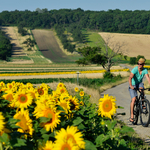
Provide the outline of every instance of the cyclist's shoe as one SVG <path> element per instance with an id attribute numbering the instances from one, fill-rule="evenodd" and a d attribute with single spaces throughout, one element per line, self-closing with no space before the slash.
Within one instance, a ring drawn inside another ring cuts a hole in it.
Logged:
<path id="1" fill-rule="evenodd" d="M 143 104 L 142 107 L 143 109 L 147 109 L 146 108 Z"/>
<path id="2" fill-rule="evenodd" d="M 134 122 L 134 118 L 130 118 L 129 121 L 133 123 Z"/>

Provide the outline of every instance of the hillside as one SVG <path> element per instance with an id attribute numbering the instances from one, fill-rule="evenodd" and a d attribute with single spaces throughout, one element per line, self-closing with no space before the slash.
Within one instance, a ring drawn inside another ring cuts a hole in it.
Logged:
<path id="1" fill-rule="evenodd" d="M 99 33 L 105 41 L 109 36 L 110 38 L 110 43 L 113 44 L 109 47 L 112 48 L 112 45 L 114 45 L 118 43 L 125 45 L 123 46 L 123 50 L 127 56 L 132 57 L 138 57 L 136 56 L 141 55 L 145 57 L 145 58 L 150 60 L 150 43 L 149 45 L 150 41 L 150 35 L 140 34 L 127 34 L 115 33 L 111 33 L 99 32 Z"/>
<path id="2" fill-rule="evenodd" d="M 36 41 L 40 51 L 42 52 L 43 56 L 51 60 L 52 62 L 57 63 L 64 63 L 68 62 L 70 63 L 74 63 L 74 61 L 78 59 L 78 56 L 70 55 L 66 55 L 59 46 L 57 41 L 54 35 L 53 31 L 47 30 L 38 30 L 34 29 L 36 30 L 32 30 L 33 35 Z"/>

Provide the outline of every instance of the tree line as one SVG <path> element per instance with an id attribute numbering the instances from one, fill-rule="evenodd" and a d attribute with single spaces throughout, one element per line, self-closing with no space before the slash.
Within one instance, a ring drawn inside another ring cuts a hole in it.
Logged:
<path id="1" fill-rule="evenodd" d="M 4 33 L 0 28 L 0 59 L 3 60 L 7 60 L 7 58 L 9 58 L 11 56 L 12 52 L 12 44 L 10 42 L 9 37 L 8 39 L 5 35 L 5 31 Z"/>
<path id="2" fill-rule="evenodd" d="M 89 10 L 85 11 L 80 8 L 76 9 L 61 9 L 57 10 L 37 9 L 34 11 L 24 10 L 26 11 L 17 11 L 19 10 L 11 11 L 4 11 L 0 13 L 0 25 L 17 25 L 15 26 L 21 25 L 25 27 L 36 28 L 52 28 L 56 26 L 54 25 L 59 25 L 67 27 L 72 26 L 79 28 L 87 28 L 92 30 L 96 30 L 106 32 L 130 33 L 143 34 L 150 34 L 150 11 L 140 10 L 130 11 L 128 10 L 122 11 L 118 9 L 114 10 L 102 11 L 91 11 Z"/>

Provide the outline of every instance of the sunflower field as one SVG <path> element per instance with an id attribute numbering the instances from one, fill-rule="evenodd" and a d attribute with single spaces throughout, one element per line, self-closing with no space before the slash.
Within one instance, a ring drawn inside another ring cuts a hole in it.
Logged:
<path id="1" fill-rule="evenodd" d="M 82 89 L 75 88 L 76 95 L 72 96 L 68 92 L 65 85 L 62 83 L 58 83 L 56 90 L 52 90 L 47 84 L 43 83 L 39 86 L 35 87 L 30 83 L 22 84 L 24 83 L 12 81 L 11 83 L 0 82 L 0 127 L 0 150 L 60 150 L 89 150 L 112 149 L 125 149 L 128 147 L 129 149 L 135 147 L 127 139 L 127 132 L 133 134 L 133 129 L 124 125 L 120 125 L 115 118 L 116 114 L 117 107 L 115 101 L 117 100 L 113 97 L 108 95 L 104 95 L 104 97 L 99 99 L 99 104 L 94 104 L 89 102 L 90 95 L 86 94 Z"/>

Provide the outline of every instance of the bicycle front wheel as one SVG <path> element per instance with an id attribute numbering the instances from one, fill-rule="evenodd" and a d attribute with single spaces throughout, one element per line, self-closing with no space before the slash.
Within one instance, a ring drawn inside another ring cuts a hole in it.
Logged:
<path id="1" fill-rule="evenodd" d="M 133 124 L 136 125 L 137 125 L 139 113 L 139 111 L 137 103 L 136 102 L 134 103 L 133 112 L 134 119 Z"/>
<path id="2" fill-rule="evenodd" d="M 150 119 L 150 105 L 148 100 L 146 99 L 142 100 L 142 103 L 140 105 L 140 119 L 142 126 L 147 127 L 149 125 Z"/>

